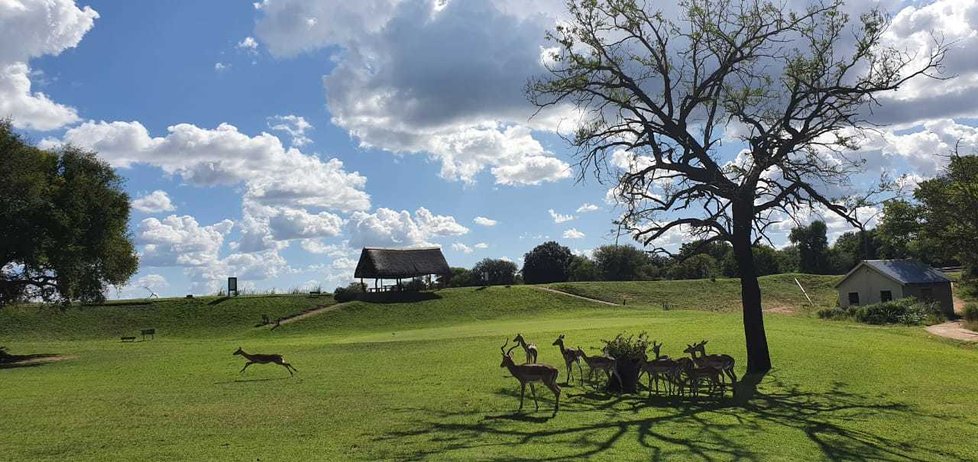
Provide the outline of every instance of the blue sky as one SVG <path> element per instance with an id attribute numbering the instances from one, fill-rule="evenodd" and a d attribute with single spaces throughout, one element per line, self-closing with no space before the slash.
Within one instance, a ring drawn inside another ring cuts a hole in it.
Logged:
<path id="1" fill-rule="evenodd" d="M 531 119 L 533 110 L 521 92 L 527 78 L 540 72 L 544 33 L 564 14 L 560 1 L 523 2 L 514 0 L 428 1 L 371 0 L 360 2 L 268 0 L 258 4 L 227 1 L 121 2 L 15 0 L 0 11 L 0 108 L 23 133 L 49 147 L 65 141 L 94 149 L 126 178 L 126 189 L 134 200 L 132 231 L 143 262 L 131 285 L 112 295 L 133 296 L 149 286 L 162 295 L 212 292 L 233 274 L 248 288 L 283 290 L 320 284 L 329 289 L 348 280 L 361 245 L 441 245 L 452 266 L 470 266 L 484 257 L 519 259 L 523 253 L 550 238 L 582 253 L 614 240 L 615 207 L 605 200 L 609 185 L 592 180 L 577 182 L 572 152 L 558 134 L 574 124 L 573 108 L 559 108 Z M 943 164 L 932 153 L 962 139 L 976 145 L 974 97 L 950 106 L 947 95 L 969 94 L 976 61 L 966 50 L 978 31 L 978 8 L 971 2 L 882 3 L 894 14 L 893 40 L 916 46 L 925 31 L 936 29 L 965 42 L 948 62 L 956 77 L 951 84 L 910 87 L 879 113 L 891 126 L 865 144 L 868 173 L 886 170 L 922 178 L 933 176 Z M 834 236 L 846 230 L 844 222 L 829 220 Z M 721 156 L 734 158 L 738 146 L 731 142 Z M 771 236 L 780 245 L 790 222 Z M 685 236 L 673 234 L 664 245 L 678 246 Z M 473 221 L 479 216 L 497 222 L 491 227 Z M 850 2 L 854 10 L 870 2 Z"/>

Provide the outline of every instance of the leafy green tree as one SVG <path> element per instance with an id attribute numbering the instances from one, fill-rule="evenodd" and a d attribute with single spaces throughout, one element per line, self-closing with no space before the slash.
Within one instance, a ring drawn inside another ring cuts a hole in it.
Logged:
<path id="1" fill-rule="evenodd" d="M 800 256 L 797 246 L 792 245 L 788 245 L 776 251 L 776 256 L 778 268 L 781 273 L 795 273 L 800 272 Z"/>
<path id="2" fill-rule="evenodd" d="M 913 196 L 920 202 L 923 212 L 924 231 L 925 241 L 932 241 L 939 244 L 933 248 L 937 258 L 945 263 L 951 260 L 956 260 L 967 267 L 969 275 L 978 275 L 978 157 L 954 155 L 942 175 L 920 183 Z"/>
<path id="3" fill-rule="evenodd" d="M 446 287 L 464 287 L 477 285 L 473 274 L 469 269 L 458 267 L 451 267 L 451 276 L 447 278 Z"/>
<path id="4" fill-rule="evenodd" d="M 732 244 L 740 273 L 748 372 L 766 372 L 770 366 L 753 246 L 757 238 L 780 213 L 820 205 L 857 225 L 855 201 L 823 196 L 824 185 L 840 185 L 865 167 L 856 159 L 824 156 L 823 151 L 854 149 L 858 137 L 836 136 L 848 130 L 859 130 L 869 109 L 907 81 L 937 70 L 948 48 L 941 43 L 926 55 L 888 47 L 884 41 L 889 17 L 878 9 L 850 21 L 842 0 L 816 1 L 796 11 L 790 3 L 761 0 L 687 0 L 680 3 L 676 20 L 656 8 L 663 3 L 632 0 L 568 0 L 568 17 L 549 35 L 555 44 L 548 56 L 548 75 L 529 82 L 529 99 L 539 106 L 573 105 L 584 114 L 572 140 L 579 154 L 582 175 L 608 167 L 610 158 L 624 152 L 639 160 L 604 177 L 617 177 L 616 196 L 625 211 L 618 222 L 646 246 L 672 231 Z M 729 163 L 721 146 L 729 124 L 738 124 L 739 140 L 746 148 L 739 162 Z"/>
<path id="5" fill-rule="evenodd" d="M 778 274 L 782 272 L 777 249 L 767 246 L 759 245 L 754 247 L 755 260 L 757 275 L 761 276 L 773 274 Z M 732 252 L 728 252 L 719 262 L 720 266 L 720 270 L 725 277 L 740 277 L 738 266 Z"/>
<path id="6" fill-rule="evenodd" d="M 122 180 L 111 167 L 97 159 L 95 154 L 68 147 L 58 151 L 46 151 L 32 146 L 13 132 L 9 122 L 0 122 L 0 250 L 0 306 L 19 300 L 34 299 L 65 302 L 76 300 L 88 303 L 104 301 L 108 286 L 125 284 L 137 268 L 138 260 L 127 230 L 129 214 L 129 198 L 122 188 Z"/>
<path id="7" fill-rule="evenodd" d="M 715 258 L 707 254 L 696 254 L 678 261 L 671 266 L 669 270 L 669 275 L 670 279 L 703 279 L 716 277 L 719 273 L 719 268 L 718 263 Z"/>
<path id="8" fill-rule="evenodd" d="M 524 282 L 528 284 L 535 284 L 567 281 L 569 277 L 569 270 L 573 255 L 570 249 L 553 241 L 548 241 L 536 247 L 524 255 L 524 262 L 522 272 Z"/>
<path id="9" fill-rule="evenodd" d="M 827 225 L 822 221 L 815 221 L 807 226 L 800 226 L 792 229 L 789 235 L 790 242 L 797 246 L 800 259 L 800 272 L 814 274 L 829 274 L 829 250 L 827 236 Z"/>
<path id="10" fill-rule="evenodd" d="M 590 259 L 584 256 L 573 255 L 569 268 L 569 281 L 596 281 L 601 279 L 598 269 L 594 262 Z"/>
<path id="11" fill-rule="evenodd" d="M 594 261 L 602 280 L 613 281 L 626 281 L 647 279 L 650 272 L 654 272 L 652 261 L 646 253 L 632 245 L 605 245 L 594 250 L 593 255 Z"/>
<path id="12" fill-rule="evenodd" d="M 922 207 L 905 200 L 893 200 L 884 204 L 882 218 L 876 230 L 879 247 L 879 253 L 882 258 L 894 259 L 905 258 L 916 258 L 928 261 L 923 258 L 923 239 L 925 239 Z"/>
<path id="13" fill-rule="evenodd" d="M 510 285 L 515 283 L 516 279 L 517 266 L 512 262 L 507 260 L 486 258 L 478 262 L 471 271 L 473 281 L 475 285 Z"/>
<path id="14" fill-rule="evenodd" d="M 837 274 L 842 274 L 846 273 L 862 260 L 875 259 L 879 258 L 879 252 L 875 229 L 855 232 L 846 232 L 839 236 L 830 250 L 829 261 L 830 272 Z"/>

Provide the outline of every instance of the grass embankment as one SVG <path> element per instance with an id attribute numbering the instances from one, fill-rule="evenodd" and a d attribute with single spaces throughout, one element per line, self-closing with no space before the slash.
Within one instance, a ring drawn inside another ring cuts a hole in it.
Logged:
<path id="1" fill-rule="evenodd" d="M 626 305 L 641 304 L 661 307 L 666 305 L 671 309 L 690 309 L 728 312 L 741 310 L 740 279 L 721 278 L 712 281 L 707 279 L 667 281 L 581 282 L 550 284 L 552 288 L 574 294 L 620 304 L 624 301 Z M 786 312 L 800 311 L 809 312 L 822 307 L 835 306 L 838 296 L 833 286 L 841 277 L 804 274 L 782 274 L 759 277 L 762 294 L 763 309 Z M 812 307 L 796 283 L 796 277 L 816 304 Z"/>
<path id="2" fill-rule="evenodd" d="M 973 460 L 978 459 L 978 417 L 972 410 L 978 395 L 978 351 L 927 336 L 920 328 L 877 328 L 846 322 L 828 323 L 806 317 L 768 316 L 766 323 L 775 369 L 760 385 L 758 397 L 748 407 L 609 396 L 575 384 L 565 387 L 560 414 L 549 420 L 551 400 L 540 387 L 541 409 L 516 415 L 518 383 L 499 367 L 502 340 L 520 332 L 540 346 L 540 361 L 557 365 L 561 355 L 549 344 L 562 332 L 574 346 L 595 347 L 621 330 L 646 331 L 665 343 L 664 353 L 680 356 L 682 344 L 709 338 L 708 351 L 733 354 L 742 375 L 744 353 L 740 316 L 730 313 L 659 309 L 647 306 L 609 307 L 527 287 L 441 290 L 437 298 L 413 303 L 372 304 L 359 302 L 274 330 L 250 328 L 251 319 L 232 322 L 211 318 L 216 326 L 178 329 L 180 337 L 161 336 L 157 341 L 122 344 L 113 337 L 71 341 L 44 340 L 45 320 L 19 321 L 34 332 L 3 329 L 0 341 L 16 353 L 62 353 L 76 359 L 32 367 L 0 369 L 5 398 L 0 403 L 0 460 L 227 460 L 470 459 L 489 460 L 585 458 L 625 460 Z M 282 353 L 299 371 L 294 379 L 278 366 L 252 366 L 244 377 L 237 375 L 243 361 L 229 354 L 239 345 L 249 351 Z M 76 336 L 89 336 L 91 328 L 83 328 Z M 252 310 L 243 298 L 239 310 Z M 696 290 L 690 296 L 709 298 Z M 12 316 L 3 313 L 0 326 Z"/>
<path id="3" fill-rule="evenodd" d="M 0 310 L 0 340 L 10 337 L 40 339 L 117 339 L 121 336 L 138 335 L 141 329 L 155 328 L 159 335 L 193 337 L 221 335 L 249 328 L 261 321 L 261 315 L 266 314 L 271 320 L 298 313 L 313 306 L 334 304 L 331 296 L 283 295 L 260 296 L 176 298 L 143 300 L 115 301 L 96 306 L 73 305 L 65 309 L 58 307 L 33 304 L 12 306 Z"/>

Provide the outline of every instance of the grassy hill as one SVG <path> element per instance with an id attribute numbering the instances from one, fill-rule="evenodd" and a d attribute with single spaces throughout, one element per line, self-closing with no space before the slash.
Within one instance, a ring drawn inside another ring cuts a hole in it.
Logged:
<path id="1" fill-rule="evenodd" d="M 283 295 L 259 296 L 176 298 L 143 300 L 113 301 L 97 306 L 74 305 L 64 310 L 58 307 L 31 304 L 12 306 L 0 310 L 0 345 L 5 337 L 44 339 L 117 339 L 121 336 L 138 334 L 140 329 L 155 328 L 161 335 L 192 337 L 224 335 L 250 328 L 260 321 L 263 313 L 272 319 L 297 313 L 314 306 L 326 306 L 334 303 L 331 296 Z"/>
<path id="2" fill-rule="evenodd" d="M 210 305 L 210 300 L 166 300 L 139 307 L 107 306 L 64 313 L 74 324 L 56 319 L 61 314 L 24 311 L 0 314 L 0 343 L 15 353 L 58 353 L 72 359 L 38 366 L 0 369 L 4 393 L 0 406 L 0 460 L 336 460 L 367 459 L 502 460 L 584 458 L 603 460 L 978 460 L 978 417 L 972 410 L 978 395 L 978 349 L 931 337 L 920 328 L 867 326 L 846 322 L 825 322 L 805 316 L 768 315 L 766 323 L 775 368 L 760 385 L 758 398 L 742 408 L 728 402 L 648 400 L 645 395 L 616 398 L 575 382 L 564 388 L 560 413 L 550 420 L 551 399 L 541 388 L 539 413 L 528 396 L 526 413 L 517 415 L 518 385 L 500 366 L 499 346 L 518 331 L 540 346 L 540 362 L 558 365 L 561 355 L 550 343 L 563 332 L 571 345 L 593 348 L 622 330 L 644 331 L 666 344 L 663 352 L 678 357 L 684 344 L 709 338 L 709 351 L 731 353 L 744 373 L 742 328 L 738 313 L 659 309 L 650 305 L 606 306 L 525 286 L 446 290 L 429 299 L 406 303 L 352 303 L 273 331 L 251 327 L 261 312 L 285 313 L 328 302 L 304 297 L 237 298 Z M 256 365 L 240 376 L 241 359 L 230 354 L 240 345 L 250 352 L 281 353 L 300 371 L 291 379 L 282 367 Z M 141 325 L 146 321 L 167 332 L 155 341 L 122 344 L 114 333 Z M 676 291 L 707 300 L 710 286 L 681 281 Z"/>
<path id="3" fill-rule="evenodd" d="M 666 304 L 672 309 L 699 309 L 713 311 L 739 311 L 741 307 L 739 279 L 720 278 L 713 281 L 707 279 L 670 281 L 581 282 L 550 284 L 552 288 L 570 293 L 620 304 L 624 300 L 626 304 L 641 304 L 659 306 Z M 799 281 L 818 308 L 836 305 L 837 291 L 832 287 L 842 277 L 804 274 L 780 274 L 760 277 L 763 309 L 775 309 L 779 311 L 809 311 L 813 309 L 795 281 Z"/>

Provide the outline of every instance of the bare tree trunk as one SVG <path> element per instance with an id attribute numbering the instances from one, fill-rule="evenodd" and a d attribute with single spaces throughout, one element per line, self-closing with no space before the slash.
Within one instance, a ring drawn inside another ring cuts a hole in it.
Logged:
<path id="1" fill-rule="evenodd" d="M 744 201 L 739 204 L 735 204 L 733 213 L 734 225 L 732 244 L 735 258 L 737 262 L 740 274 L 743 311 L 743 321 L 745 334 L 747 354 L 747 374 L 767 372 L 772 367 L 764 328 L 760 289 L 753 256 L 752 243 L 752 235 L 753 206 L 751 201 Z"/>

